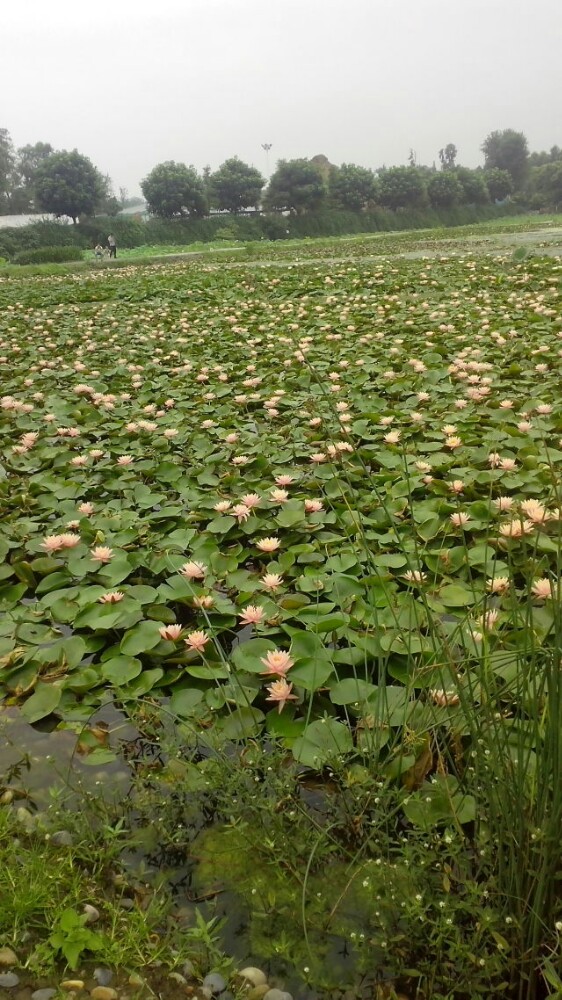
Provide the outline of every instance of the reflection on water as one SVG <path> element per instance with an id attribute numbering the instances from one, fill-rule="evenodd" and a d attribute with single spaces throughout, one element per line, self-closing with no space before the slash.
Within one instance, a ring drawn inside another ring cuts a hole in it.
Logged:
<path id="1" fill-rule="evenodd" d="M 94 712 L 88 724 L 88 731 L 101 734 L 107 747 L 117 752 L 116 758 L 100 764 L 95 756 L 81 752 L 81 730 L 59 729 L 28 723 L 16 707 L 0 707 L 0 782 L 6 787 L 12 787 L 25 794 L 31 804 L 39 810 L 48 804 L 50 789 L 76 789 L 77 798 L 86 791 L 97 792 L 103 797 L 121 798 L 126 795 L 131 783 L 131 768 L 122 752 L 123 747 L 139 738 L 138 730 L 110 703 Z M 78 805 L 72 794 L 68 805 Z"/>

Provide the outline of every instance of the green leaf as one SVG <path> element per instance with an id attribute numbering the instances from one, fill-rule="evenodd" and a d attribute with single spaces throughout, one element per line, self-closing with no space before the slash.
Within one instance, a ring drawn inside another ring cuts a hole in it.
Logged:
<path id="1" fill-rule="evenodd" d="M 196 688 L 184 688 L 180 689 L 176 689 L 173 694 L 170 703 L 170 710 L 176 715 L 188 717 L 197 714 L 197 710 L 204 698 L 204 692 Z"/>
<path id="2" fill-rule="evenodd" d="M 62 694 L 62 688 L 53 684 L 48 684 L 39 681 L 34 692 L 23 705 L 21 711 L 22 716 L 30 723 L 34 723 L 51 714 L 57 707 L 60 701 Z"/>
<path id="3" fill-rule="evenodd" d="M 324 662 L 318 659 L 312 659 L 308 660 L 304 659 L 292 668 L 287 679 L 296 685 L 312 692 L 316 691 L 325 686 L 327 681 L 333 672 L 333 666 L 331 662 Z"/>
<path id="4" fill-rule="evenodd" d="M 257 709 L 252 707 L 240 707 L 232 712 L 220 725 L 222 735 L 227 739 L 239 740 L 257 736 L 261 730 L 265 718 L 264 713 Z"/>
<path id="5" fill-rule="evenodd" d="M 148 651 L 154 648 L 161 640 L 159 622 L 149 621 L 141 621 L 126 633 L 121 642 L 120 647 L 120 652 L 128 656 L 135 656 L 140 653 Z"/>
<path id="6" fill-rule="evenodd" d="M 330 697 L 332 702 L 337 705 L 357 704 L 361 704 L 378 691 L 377 686 L 359 678 L 347 678 L 335 684 L 330 691 Z"/>
<path id="7" fill-rule="evenodd" d="M 117 686 L 123 685 L 128 683 L 139 675 L 142 670 L 142 664 L 140 660 L 132 656 L 123 655 L 119 656 L 115 656 L 103 662 L 101 666 L 101 673 L 104 679 Z"/>
<path id="8" fill-rule="evenodd" d="M 462 824 L 474 821 L 476 814 L 476 802 L 473 796 L 459 792 L 458 781 L 451 776 L 438 776 L 434 782 L 425 782 L 421 789 L 407 797 L 403 804 L 404 811 L 410 822 L 426 831 L 437 825 L 454 822 Z"/>
<path id="9" fill-rule="evenodd" d="M 474 604 L 476 599 L 473 593 L 463 586 L 455 584 L 449 584 L 439 590 L 439 598 L 446 607 L 466 607 Z"/>
<path id="10" fill-rule="evenodd" d="M 270 651 L 276 648 L 275 644 L 271 640 L 261 639 L 252 639 L 236 646 L 233 650 L 231 656 L 234 665 L 239 669 L 254 673 L 261 673 L 265 668 L 261 660 Z"/>
<path id="11" fill-rule="evenodd" d="M 351 733 L 347 726 L 331 717 L 308 724 L 302 737 L 298 737 L 293 744 L 292 753 L 296 760 L 308 767 L 319 769 L 332 760 L 353 750 L 353 743 Z"/>

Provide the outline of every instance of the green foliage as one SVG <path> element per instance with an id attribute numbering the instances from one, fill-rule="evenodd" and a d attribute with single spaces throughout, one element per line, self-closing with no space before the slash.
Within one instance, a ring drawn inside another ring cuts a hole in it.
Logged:
<path id="1" fill-rule="evenodd" d="M 509 171 L 495 167 L 485 170 L 485 180 L 490 196 L 493 201 L 502 201 L 508 197 L 513 192 L 514 188 L 513 180 Z"/>
<path id="2" fill-rule="evenodd" d="M 318 209 L 326 198 L 327 189 L 317 168 L 307 158 L 288 160 L 280 160 L 271 178 L 263 201 L 269 210 L 289 210 L 297 214 Z"/>
<path id="3" fill-rule="evenodd" d="M 510 129 L 491 132 L 482 143 L 482 151 L 485 157 L 485 170 L 500 169 L 508 172 L 512 180 L 515 190 L 522 188 L 527 175 L 529 166 L 529 156 L 527 139 L 523 133 Z"/>
<path id="4" fill-rule="evenodd" d="M 61 953 L 70 969 L 76 970 L 84 952 L 95 952 L 103 949 L 104 943 L 101 935 L 86 926 L 88 918 L 87 914 L 79 914 L 71 909 L 66 909 L 61 913 L 56 922 L 54 929 L 49 938 L 48 942 L 55 952 Z"/>
<path id="5" fill-rule="evenodd" d="M 490 196 L 486 181 L 485 176 L 482 170 L 474 170 L 462 167 L 455 167 L 455 175 L 463 189 L 462 201 L 469 205 L 484 205 L 490 203 Z"/>
<path id="6" fill-rule="evenodd" d="M 445 170 L 452 170 L 456 167 L 457 149 L 456 144 L 450 143 L 439 150 L 439 157 L 442 169 Z"/>
<path id="7" fill-rule="evenodd" d="M 218 209 L 236 213 L 243 209 L 258 206 L 265 180 L 257 169 L 246 164 L 236 156 L 225 161 L 210 177 L 210 190 L 213 203 Z"/>
<path id="8" fill-rule="evenodd" d="M 354 211 L 360 211 L 376 200 L 377 192 L 377 183 L 373 171 L 353 164 L 344 164 L 332 169 L 329 178 L 329 192 L 330 198 L 336 208 Z"/>
<path id="9" fill-rule="evenodd" d="M 378 196 L 381 204 L 393 210 L 417 208 L 422 207 L 427 204 L 427 192 L 425 180 L 421 171 L 414 167 L 397 166 L 382 170 L 378 173 L 379 191 Z"/>
<path id="10" fill-rule="evenodd" d="M 48 263 L 57 263 L 75 261 L 79 261 L 83 259 L 83 254 L 79 247 L 73 246 L 62 245 L 60 246 L 46 246 L 30 250 L 22 251 L 14 256 L 13 263 L 22 265 Z"/>
<path id="11" fill-rule="evenodd" d="M 427 186 L 427 191 L 431 205 L 436 208 L 450 208 L 458 204 L 463 200 L 464 190 L 458 178 L 452 170 L 446 170 L 446 171 L 434 174 L 430 179 Z"/>
<path id="12" fill-rule="evenodd" d="M 35 201 L 39 209 L 59 216 L 68 215 L 75 223 L 80 215 L 92 215 L 104 194 L 105 188 L 104 179 L 88 158 L 74 150 L 53 153 L 42 159 L 35 171 L 34 184 Z"/>
<path id="13" fill-rule="evenodd" d="M 167 161 L 156 166 L 141 183 L 141 188 L 151 212 L 161 218 L 170 219 L 177 217 L 202 217 L 208 210 L 203 182 L 194 167 L 172 161 Z"/>
<path id="14" fill-rule="evenodd" d="M 10 210 L 10 202 L 14 184 L 14 178 L 16 166 L 16 159 L 12 141 L 8 130 L 4 128 L 0 128 L 0 214 L 7 214 Z"/>
<path id="15" fill-rule="evenodd" d="M 539 166 L 531 168 L 528 181 L 527 194 L 533 207 L 543 210 L 557 210 L 562 204 L 562 159 Z"/>

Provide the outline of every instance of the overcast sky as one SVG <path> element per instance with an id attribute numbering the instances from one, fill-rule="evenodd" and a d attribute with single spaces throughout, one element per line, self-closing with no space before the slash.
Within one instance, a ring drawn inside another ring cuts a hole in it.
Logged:
<path id="1" fill-rule="evenodd" d="M 462 163 L 473 167 L 482 161 L 479 148 L 488 131 L 509 127 L 524 131 L 533 150 L 562 144 L 562 0 L 0 0 L 0 126 L 9 129 L 16 146 L 46 140 L 57 148 L 78 149 L 131 194 L 139 194 L 139 181 L 158 162 L 171 159 L 213 168 L 234 154 L 266 171 L 266 160 L 261 143 L 272 142 L 271 160 L 324 153 L 333 163 L 354 162 L 373 167 L 405 162 L 412 147 L 420 162 L 433 163 L 441 146 L 454 141 Z"/>

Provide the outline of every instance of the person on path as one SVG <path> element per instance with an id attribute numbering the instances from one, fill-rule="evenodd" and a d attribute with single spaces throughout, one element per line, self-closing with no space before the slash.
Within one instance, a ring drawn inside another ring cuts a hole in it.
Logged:
<path id="1" fill-rule="evenodd" d="M 111 233 L 108 237 L 109 257 L 112 258 L 116 258 L 116 252 L 117 250 L 115 237 Z"/>
<path id="2" fill-rule="evenodd" d="M 94 251 L 96 260 L 101 260 L 103 257 L 103 247 L 98 243 L 95 247 Z"/>

